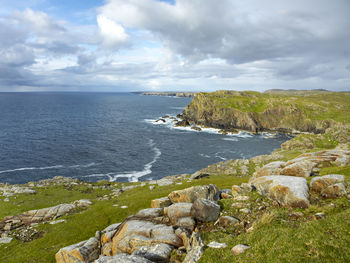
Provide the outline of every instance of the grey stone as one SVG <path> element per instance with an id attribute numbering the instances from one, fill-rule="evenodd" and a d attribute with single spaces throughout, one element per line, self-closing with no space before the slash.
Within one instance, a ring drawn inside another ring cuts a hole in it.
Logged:
<path id="1" fill-rule="evenodd" d="M 211 248 L 226 248 L 227 246 L 227 244 L 225 243 L 220 243 L 213 241 L 214 242 L 210 242 L 207 246 Z"/>
<path id="2" fill-rule="evenodd" d="M 140 256 L 149 260 L 153 262 L 162 263 L 168 262 L 170 257 L 170 255 L 174 247 L 170 245 L 162 243 L 158 244 L 157 244 L 149 246 L 144 246 L 137 249 L 133 252 L 133 256 L 134 255 Z"/>
<path id="3" fill-rule="evenodd" d="M 163 215 L 163 208 L 147 208 L 149 209 L 144 209 L 139 211 L 136 215 L 138 217 L 147 217 L 152 218 L 159 217 Z"/>
<path id="4" fill-rule="evenodd" d="M 96 263 L 153 263 L 153 262 L 145 258 L 139 256 L 126 254 L 124 253 L 122 253 L 117 255 L 111 256 L 103 256 L 94 262 Z"/>
<path id="5" fill-rule="evenodd" d="M 230 250 L 236 255 L 238 255 L 244 253 L 245 251 L 246 250 L 250 248 L 250 246 L 242 244 L 240 244 L 235 246 Z"/>
<path id="6" fill-rule="evenodd" d="M 172 203 L 192 203 L 199 198 L 209 199 L 209 200 L 213 201 L 217 201 L 219 200 L 220 192 L 218 188 L 214 185 L 209 184 L 211 185 L 195 186 L 181 190 L 171 192 L 168 196 Z"/>
<path id="7" fill-rule="evenodd" d="M 195 201 L 191 209 L 191 216 L 196 219 L 203 222 L 207 222 L 216 221 L 218 218 L 220 214 L 220 206 L 214 202 L 207 199 L 200 198 Z"/>

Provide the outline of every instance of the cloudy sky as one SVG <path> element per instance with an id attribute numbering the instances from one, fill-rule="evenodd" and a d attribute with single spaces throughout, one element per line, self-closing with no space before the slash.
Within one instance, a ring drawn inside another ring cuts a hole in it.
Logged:
<path id="1" fill-rule="evenodd" d="M 83 0 L 79 1 L 65 0 L 0 0 L 0 91 L 136 91 L 141 90 L 178 91 L 206 91 L 224 89 L 264 91 L 273 88 L 313 89 L 318 88 L 341 91 L 350 90 L 350 0 L 167 0 Z"/>

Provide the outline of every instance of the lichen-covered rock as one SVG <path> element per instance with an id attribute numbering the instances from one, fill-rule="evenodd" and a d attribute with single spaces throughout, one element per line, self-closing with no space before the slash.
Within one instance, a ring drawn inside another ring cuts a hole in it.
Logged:
<path id="1" fill-rule="evenodd" d="M 143 246 L 147 246 L 154 245 L 160 243 L 168 244 L 173 246 L 178 247 L 182 246 L 182 240 L 176 235 L 172 226 L 167 226 L 163 224 L 155 224 L 151 222 L 131 219 L 132 220 L 126 220 L 119 228 L 117 232 L 114 236 L 112 240 L 113 244 L 112 247 L 112 251 L 113 255 L 120 253 L 126 253 L 131 254 L 137 249 Z"/>
<path id="2" fill-rule="evenodd" d="M 191 209 L 191 216 L 197 220 L 204 222 L 209 222 L 216 221 L 218 218 L 220 214 L 220 206 L 214 202 L 207 199 L 200 198 L 195 201 Z"/>
<path id="3" fill-rule="evenodd" d="M 232 195 L 235 196 L 244 194 L 245 191 L 239 186 L 237 185 L 233 185 L 232 188 Z"/>
<path id="4" fill-rule="evenodd" d="M 184 263 L 194 263 L 198 262 L 198 261 L 204 252 L 204 244 L 199 234 L 195 232 L 193 232 L 188 242 L 188 244 L 186 248 L 187 250 L 187 254 L 183 262 Z"/>
<path id="5" fill-rule="evenodd" d="M 276 162 L 272 162 L 265 165 L 261 168 L 257 168 L 254 174 L 253 173 L 253 177 L 257 178 L 258 177 L 273 175 L 279 175 L 281 170 L 284 168 L 285 162 L 279 161 L 274 161 Z"/>
<path id="6" fill-rule="evenodd" d="M 152 218 L 159 217 L 163 215 L 163 208 L 147 208 L 149 209 L 144 209 L 139 211 L 136 215 L 138 217 Z"/>
<path id="7" fill-rule="evenodd" d="M 100 244 L 99 240 L 94 237 L 93 237 L 88 240 L 62 248 L 58 251 L 55 256 L 56 260 L 56 263 L 74 263 L 87 262 L 91 262 L 99 258 L 100 252 Z"/>
<path id="8" fill-rule="evenodd" d="M 312 172 L 312 170 L 316 165 L 315 163 L 308 160 L 303 160 L 305 161 L 299 161 L 286 166 L 281 170 L 280 170 L 279 174 L 284 175 L 294 176 L 301 177 L 305 177 L 305 178 L 310 176 Z"/>
<path id="9" fill-rule="evenodd" d="M 344 183 L 344 177 L 343 175 L 333 174 L 329 174 L 331 175 L 327 175 L 315 177 L 311 180 L 310 185 L 310 190 L 318 193 L 322 193 L 327 187 L 337 183 Z"/>
<path id="10" fill-rule="evenodd" d="M 133 255 L 139 256 L 147 259 L 153 262 L 160 263 L 164 263 L 169 261 L 170 255 L 174 247 L 170 245 L 162 243 L 150 246 L 144 246 L 137 249 L 133 252 Z"/>
<path id="11" fill-rule="evenodd" d="M 170 206 L 172 203 L 168 197 L 162 197 L 164 198 L 155 199 L 151 201 L 151 208 L 162 208 Z"/>
<path id="12" fill-rule="evenodd" d="M 164 214 L 168 217 L 170 221 L 173 226 L 181 227 L 191 229 L 191 231 L 194 227 L 195 223 L 193 219 L 191 217 L 191 209 L 193 205 L 192 203 L 177 203 L 165 208 L 164 209 Z"/>
<path id="13" fill-rule="evenodd" d="M 210 185 L 196 186 L 195 186 L 181 190 L 171 192 L 168 196 L 172 203 L 192 203 L 199 198 L 210 199 L 208 200 L 217 201 L 219 200 L 220 191 L 215 185 L 209 184 Z"/>
<path id="14" fill-rule="evenodd" d="M 325 188 L 321 193 L 322 196 L 326 198 L 338 198 L 346 195 L 346 189 L 343 183 L 338 183 L 331 185 Z"/>
<path id="15" fill-rule="evenodd" d="M 257 178 L 251 181 L 251 183 L 257 190 L 260 194 L 278 202 L 280 204 L 284 206 L 297 207 L 306 208 L 309 206 L 308 193 L 308 187 L 306 179 L 301 177 L 287 176 L 282 176 L 278 175 L 276 176 L 266 176 Z"/>

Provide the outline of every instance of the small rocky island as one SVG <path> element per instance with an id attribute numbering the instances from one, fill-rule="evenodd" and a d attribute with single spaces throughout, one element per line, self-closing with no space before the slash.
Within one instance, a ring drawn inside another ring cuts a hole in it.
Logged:
<path id="1" fill-rule="evenodd" d="M 262 93 L 221 91 L 213 93 L 198 93 L 180 117 L 190 125 L 213 127 L 225 130 L 241 129 L 253 132 L 270 131 L 292 133 L 296 135 L 271 154 L 245 159 L 230 160 L 210 165 L 191 175 L 174 175 L 155 181 L 131 183 L 121 183 L 102 181 L 95 183 L 60 177 L 21 185 L 0 185 L 0 235 L 0 253 L 4 262 L 87 262 L 106 263 L 197 262 L 350 262 L 350 113 L 350 94 L 321 91 L 304 92 L 276 91 Z"/>

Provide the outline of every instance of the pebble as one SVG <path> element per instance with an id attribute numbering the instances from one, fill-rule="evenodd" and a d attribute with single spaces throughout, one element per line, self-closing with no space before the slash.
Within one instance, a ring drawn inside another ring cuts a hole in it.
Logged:
<path id="1" fill-rule="evenodd" d="M 207 246 L 213 248 L 225 248 L 227 247 L 226 243 L 221 243 L 213 241 L 214 242 L 210 242 Z"/>
<path id="2" fill-rule="evenodd" d="M 152 190 L 156 187 L 153 185 L 152 185 L 148 187 L 150 188 L 148 189 Z"/>
<path id="3" fill-rule="evenodd" d="M 251 210 L 247 208 L 242 208 L 244 209 L 240 209 L 239 211 L 246 214 L 250 214 L 251 212 Z"/>
<path id="4" fill-rule="evenodd" d="M 128 208 L 128 206 L 121 206 L 122 209 Z"/>
<path id="5" fill-rule="evenodd" d="M 60 220 L 51 221 L 49 224 L 53 225 L 59 223 L 65 222 L 67 220 L 62 219 Z"/>
<path id="6" fill-rule="evenodd" d="M 235 246 L 230 250 L 236 255 L 238 255 L 244 253 L 245 251 L 246 250 L 250 248 L 250 246 L 242 244 L 240 244 Z"/>

